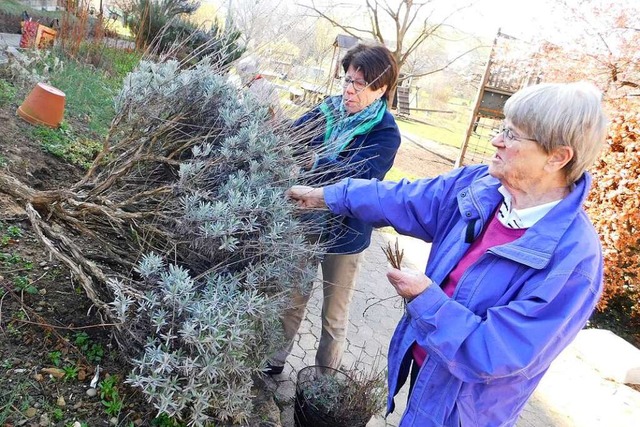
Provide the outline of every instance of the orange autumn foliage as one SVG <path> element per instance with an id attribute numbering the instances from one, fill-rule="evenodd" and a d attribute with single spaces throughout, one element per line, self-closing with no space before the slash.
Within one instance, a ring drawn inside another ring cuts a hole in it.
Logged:
<path id="1" fill-rule="evenodd" d="M 604 293 L 598 307 L 600 311 L 604 310 L 613 298 L 625 295 L 635 301 L 632 311 L 632 316 L 640 318 L 640 302 L 635 296 L 640 295 L 640 120 L 640 112 L 636 109 L 620 108 L 611 119 L 606 150 L 592 170 L 593 182 L 591 193 L 587 203 L 587 210 L 601 238 L 605 262 Z"/>

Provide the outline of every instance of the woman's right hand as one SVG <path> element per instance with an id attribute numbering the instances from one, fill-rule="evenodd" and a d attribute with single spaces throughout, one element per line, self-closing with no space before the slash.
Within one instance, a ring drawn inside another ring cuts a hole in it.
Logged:
<path id="1" fill-rule="evenodd" d="M 402 271 L 390 266 L 387 273 L 387 277 L 389 281 L 394 287 L 399 296 L 403 297 L 409 301 L 422 293 L 433 283 L 432 280 L 423 273 L 411 270 L 404 270 Z"/>
<path id="2" fill-rule="evenodd" d="M 325 208 L 327 207 L 324 200 L 324 191 L 323 187 L 318 188 L 310 187 L 311 186 L 294 185 L 287 190 L 285 194 L 290 198 L 296 202 L 299 207 L 304 208 Z"/>

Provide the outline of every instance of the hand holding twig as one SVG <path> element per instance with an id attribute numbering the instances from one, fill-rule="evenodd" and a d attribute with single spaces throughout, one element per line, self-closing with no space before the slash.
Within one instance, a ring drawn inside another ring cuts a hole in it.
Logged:
<path id="1" fill-rule="evenodd" d="M 392 267 L 387 274 L 388 281 L 395 287 L 397 293 L 406 300 L 410 300 L 418 295 L 431 285 L 432 281 L 423 273 L 413 271 L 409 270 L 402 272 L 401 267 L 404 251 L 399 248 L 397 237 L 393 249 L 389 242 L 386 247 L 382 247 L 383 251 Z"/>
<path id="2" fill-rule="evenodd" d="M 391 267 L 387 273 L 387 278 L 394 287 L 399 295 L 407 300 L 407 303 L 426 290 L 432 283 L 431 279 L 421 272 L 409 270 L 401 271 Z"/>

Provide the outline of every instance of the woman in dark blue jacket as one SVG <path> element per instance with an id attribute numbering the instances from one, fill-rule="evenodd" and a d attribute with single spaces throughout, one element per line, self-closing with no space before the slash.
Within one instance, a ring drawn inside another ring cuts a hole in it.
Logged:
<path id="1" fill-rule="evenodd" d="M 389 50 L 385 46 L 360 44 L 349 50 L 341 61 L 344 72 L 342 95 L 329 97 L 318 106 L 297 120 L 294 125 L 297 139 L 308 141 L 305 168 L 310 181 L 314 185 L 330 184 L 344 178 L 382 179 L 391 167 L 400 143 L 400 133 L 393 117 L 387 109 L 388 95 L 395 90 L 398 73 L 397 63 Z M 349 310 L 355 287 L 355 282 L 364 250 L 369 246 L 372 229 L 371 225 L 354 218 L 338 215 L 323 219 L 319 233 L 327 252 L 321 263 L 323 278 L 322 330 L 315 364 L 336 368 L 340 366 L 347 330 Z M 278 374 L 282 372 L 285 360 L 291 350 L 293 341 L 303 317 L 309 294 L 296 293 L 292 306 L 284 313 L 283 322 L 287 346 L 273 357 L 265 373 Z"/>

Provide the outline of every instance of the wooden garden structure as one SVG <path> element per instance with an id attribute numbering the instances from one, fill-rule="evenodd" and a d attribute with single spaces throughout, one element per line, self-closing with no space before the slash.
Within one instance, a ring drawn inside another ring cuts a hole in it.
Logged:
<path id="1" fill-rule="evenodd" d="M 540 83 L 542 79 L 542 74 L 538 63 L 539 59 L 538 47 L 532 45 L 505 34 L 499 31 L 494 41 L 490 55 L 481 81 L 462 146 L 458 157 L 455 163 L 455 167 L 470 164 L 487 162 L 495 150 L 490 143 L 491 138 L 495 135 L 504 117 L 503 109 L 506 102 L 512 94 L 524 87 Z"/>

